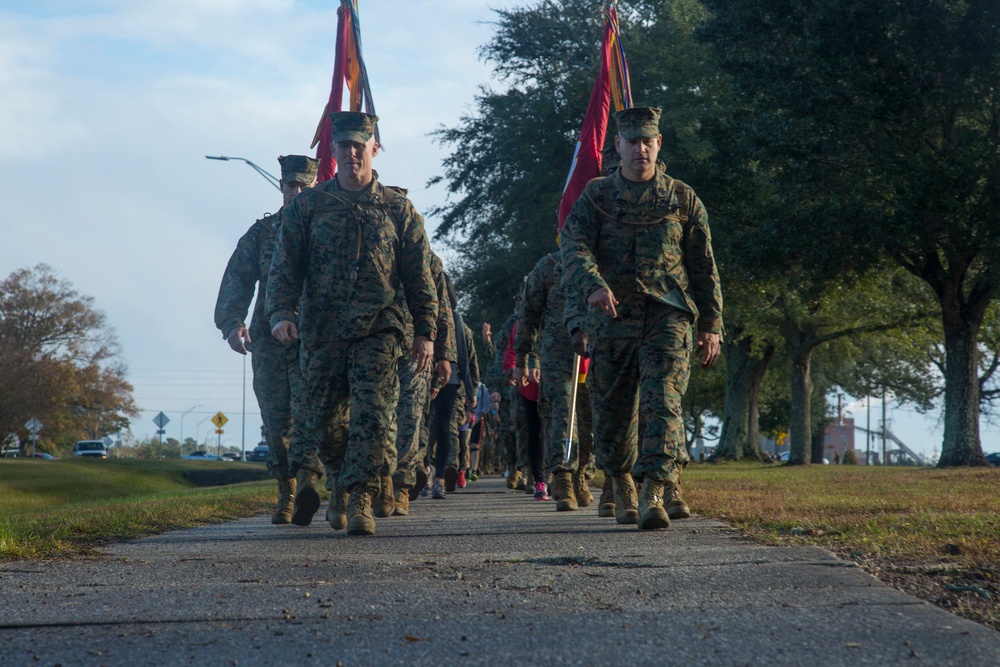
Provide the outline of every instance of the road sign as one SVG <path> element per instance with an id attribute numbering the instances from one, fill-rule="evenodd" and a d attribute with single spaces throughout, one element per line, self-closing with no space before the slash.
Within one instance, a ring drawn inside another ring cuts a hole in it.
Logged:
<path id="1" fill-rule="evenodd" d="M 215 430 L 215 433 L 220 435 L 224 433 L 224 429 L 223 429 L 220 428 Z"/>
<path id="2" fill-rule="evenodd" d="M 224 425 L 228 422 L 228 419 L 221 411 L 212 417 L 211 421 L 215 424 L 218 429 L 222 429 Z"/>
<path id="3" fill-rule="evenodd" d="M 38 432 L 43 428 L 43 424 L 36 418 L 32 418 L 25 424 L 25 428 L 33 435 L 37 435 Z"/>
<path id="4" fill-rule="evenodd" d="M 109 436 L 105 436 L 103 439 L 105 446 L 109 448 L 114 444 L 114 440 Z"/>
<path id="5" fill-rule="evenodd" d="M 162 411 L 155 417 L 154 416 L 153 422 L 157 425 L 159 429 L 163 429 L 170 420 Z"/>

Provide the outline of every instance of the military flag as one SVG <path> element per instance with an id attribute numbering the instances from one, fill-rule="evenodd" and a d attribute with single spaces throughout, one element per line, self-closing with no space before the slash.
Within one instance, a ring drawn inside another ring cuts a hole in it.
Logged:
<path id="1" fill-rule="evenodd" d="M 602 155 L 610 109 L 612 102 L 616 111 L 632 106 L 628 67 L 620 37 L 620 32 L 616 8 L 617 0 L 606 0 L 603 8 L 604 28 L 602 42 L 602 64 L 593 88 L 558 211 L 558 229 L 561 229 L 574 204 L 588 182 L 601 175 Z"/>
<path id="2" fill-rule="evenodd" d="M 319 162 L 318 177 L 319 181 L 329 180 L 334 176 L 336 167 L 331 148 L 331 130 L 329 114 L 338 111 L 363 111 L 375 115 L 369 79 L 362 55 L 360 25 L 356 0 L 342 0 L 339 8 L 333 77 L 330 94 L 310 147 L 317 147 L 317 158 Z M 345 85 L 348 91 L 348 108 L 343 108 L 343 97 Z M 379 133 L 376 126 L 375 136 L 376 142 L 380 143 Z"/>

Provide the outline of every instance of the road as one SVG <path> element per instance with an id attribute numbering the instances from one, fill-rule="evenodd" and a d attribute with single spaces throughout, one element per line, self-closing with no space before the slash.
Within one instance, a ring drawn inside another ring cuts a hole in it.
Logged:
<path id="1" fill-rule="evenodd" d="M 419 499 L 408 516 L 379 519 L 374 537 L 353 537 L 331 530 L 319 513 L 310 527 L 272 526 L 267 515 L 112 545 L 99 558 L 74 562 L 11 562 L 0 564 L 0 665 L 458 665 L 909 665 L 1000 665 L 1000 634 L 886 587 L 856 567 L 817 547 L 765 547 L 745 540 L 726 524 L 696 517 L 676 522 L 667 531 L 643 532 L 596 516 L 596 507 L 557 514 L 553 505 L 504 488 L 503 479 L 489 476 L 442 500 Z"/>

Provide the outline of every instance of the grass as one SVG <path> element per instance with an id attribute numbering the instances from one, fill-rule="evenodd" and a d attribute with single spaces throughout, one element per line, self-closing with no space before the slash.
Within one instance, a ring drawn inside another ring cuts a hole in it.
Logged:
<path id="1" fill-rule="evenodd" d="M 216 486 L 231 480 L 266 478 L 266 471 L 258 465 L 223 462 L 145 461 L 128 459 L 90 460 L 77 459 L 64 461 L 5 460 L 0 463 L 0 560 L 79 557 L 88 555 L 101 544 L 232 519 L 270 511 L 275 497 L 274 481 L 255 481 Z"/>
<path id="2" fill-rule="evenodd" d="M 829 466 L 793 466 L 726 463 L 722 464 L 691 464 L 683 474 L 684 497 L 695 512 L 726 521 L 744 531 L 749 538 L 769 544 L 810 544 L 823 547 L 857 563 L 878 578 L 898 588 L 958 614 L 1000 630 L 1000 469 L 932 469 L 903 467 Z"/>

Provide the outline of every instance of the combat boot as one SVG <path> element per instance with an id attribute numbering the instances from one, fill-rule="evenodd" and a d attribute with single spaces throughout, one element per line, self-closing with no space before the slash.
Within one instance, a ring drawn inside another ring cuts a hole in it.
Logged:
<path id="1" fill-rule="evenodd" d="M 409 503 L 410 499 L 409 490 L 404 487 L 397 487 L 394 492 L 394 507 L 393 514 L 396 516 L 404 516 L 408 515 Z"/>
<path id="2" fill-rule="evenodd" d="M 683 519 L 691 517 L 690 508 L 683 499 L 679 496 L 679 484 L 672 484 L 668 482 L 665 484 L 664 495 L 667 503 L 666 508 L 667 514 L 671 520 Z"/>
<path id="3" fill-rule="evenodd" d="M 525 491 L 526 495 L 534 495 L 537 481 L 542 481 L 540 480 L 535 480 L 533 473 L 528 469 L 525 474 L 524 487 L 519 486 L 518 488 Z"/>
<path id="4" fill-rule="evenodd" d="M 348 515 L 347 532 L 351 535 L 375 535 L 375 523 L 372 510 L 372 500 L 373 492 L 366 486 L 358 485 L 350 494 L 347 504 Z"/>
<path id="5" fill-rule="evenodd" d="M 613 492 L 611 476 L 605 473 L 604 483 L 602 487 L 602 492 L 599 499 L 598 516 L 605 518 L 614 517 L 616 507 Z"/>
<path id="6" fill-rule="evenodd" d="M 394 502 L 393 482 L 391 477 L 380 477 L 380 489 L 373 503 L 373 513 L 375 517 L 384 518 L 392 516 L 394 511 Z"/>
<path id="7" fill-rule="evenodd" d="M 296 476 L 296 489 L 293 513 L 290 521 L 295 525 L 304 526 L 310 525 L 312 518 L 319 508 L 320 504 L 320 496 L 316 487 L 319 477 L 315 472 L 305 469 L 300 469 Z"/>
<path id="8" fill-rule="evenodd" d="M 636 524 L 638 519 L 638 502 L 637 493 L 632 476 L 628 472 L 612 477 L 613 492 L 615 504 L 615 516 L 617 524 Z"/>
<path id="9" fill-rule="evenodd" d="M 553 497 L 557 500 L 556 507 L 556 511 L 573 511 L 578 509 L 578 504 L 573 485 L 572 474 L 570 471 L 559 471 L 554 476 L 554 481 L 553 486 L 554 490 Z"/>
<path id="10" fill-rule="evenodd" d="M 589 484 L 584 471 L 580 470 L 573 474 L 573 482 L 576 499 L 579 507 L 589 507 L 593 500 L 592 494 L 589 489 Z"/>
<path id="11" fill-rule="evenodd" d="M 330 498 L 327 509 L 326 518 L 333 530 L 343 530 L 347 524 L 347 506 L 348 494 L 340 489 L 334 477 L 334 481 L 330 484 Z"/>
<path id="12" fill-rule="evenodd" d="M 534 488 L 527 486 L 527 479 L 525 474 L 519 468 L 516 472 L 516 478 L 515 489 L 524 491 L 527 488 Z"/>
<path id="13" fill-rule="evenodd" d="M 664 491 L 665 483 L 660 480 L 656 480 L 646 477 L 643 482 L 638 498 L 638 529 L 643 530 L 665 529 L 671 524 L 667 513 L 663 506 L 664 500 Z"/>
<path id="14" fill-rule="evenodd" d="M 290 524 L 292 520 L 292 516 L 296 484 L 295 478 L 278 479 L 279 496 L 276 510 L 271 519 L 272 524 Z"/>
<path id="15" fill-rule="evenodd" d="M 520 471 L 515 468 L 511 468 L 508 472 L 506 483 L 507 488 L 512 490 L 517 488 L 518 483 L 520 475 Z"/>

